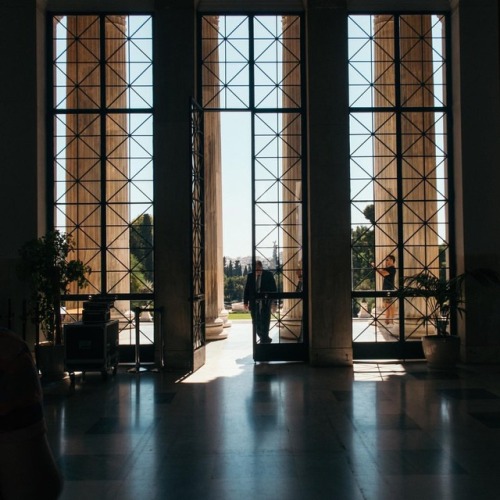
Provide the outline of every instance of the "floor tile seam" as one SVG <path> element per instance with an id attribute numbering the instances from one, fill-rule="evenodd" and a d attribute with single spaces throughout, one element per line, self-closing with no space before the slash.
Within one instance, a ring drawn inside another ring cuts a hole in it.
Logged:
<path id="1" fill-rule="evenodd" d="M 429 434 L 433 440 L 439 444 L 442 449 L 460 452 L 468 452 L 481 455 L 485 454 L 487 450 L 494 446 L 498 447 L 500 444 L 500 436 L 497 429 L 496 437 L 493 439 L 490 433 L 481 433 L 481 435 L 474 434 L 473 436 L 465 436 L 461 435 L 452 437 L 454 440 L 454 444 L 450 444 L 449 441 L 450 438 L 448 434 L 445 439 L 440 437 L 440 435 L 429 432 Z"/>
<path id="2" fill-rule="evenodd" d="M 144 453 L 144 447 L 148 445 L 145 443 L 142 450 L 134 450 L 128 455 L 126 460 L 122 467 L 122 473 L 119 480 L 124 481 L 128 477 L 129 473 L 133 470 L 135 466 L 141 459 Z"/>

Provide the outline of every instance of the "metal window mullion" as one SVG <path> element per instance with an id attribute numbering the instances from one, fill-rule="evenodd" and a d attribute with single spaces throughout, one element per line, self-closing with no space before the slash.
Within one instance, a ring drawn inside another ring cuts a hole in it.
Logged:
<path id="1" fill-rule="evenodd" d="M 248 27 L 248 47 L 249 55 L 248 59 L 249 63 L 249 108 L 251 112 L 251 135 L 252 139 L 251 144 L 251 185 L 252 207 L 251 221 L 252 225 L 252 270 L 255 270 L 256 252 L 256 236 L 255 232 L 256 214 L 256 202 L 255 198 L 256 194 L 255 183 L 255 165 L 256 161 L 255 134 L 255 121 L 256 117 L 255 102 L 255 68 L 254 33 L 254 15 L 247 17 Z"/>
<path id="2" fill-rule="evenodd" d="M 403 207 L 404 203 L 403 194 L 403 163 L 402 140 L 402 118 L 401 95 L 401 85 L 400 36 L 399 26 L 400 20 L 400 15 L 395 15 L 394 24 L 394 44 L 395 84 L 395 104 L 396 126 L 396 164 L 397 192 L 396 196 L 397 202 L 397 213 L 398 220 L 397 227 L 398 239 L 397 243 L 398 257 L 398 268 L 399 289 L 403 285 L 404 255 L 403 240 L 404 242 L 404 226 Z M 404 343 L 404 321 L 399 321 L 399 341 Z M 404 319 L 404 300 L 399 300 L 399 317 Z"/>
<path id="3" fill-rule="evenodd" d="M 106 142 L 106 120 L 107 116 L 106 101 L 106 30 L 106 16 L 100 15 L 100 56 L 99 60 L 100 72 L 100 124 L 101 128 L 100 133 L 100 167 L 101 179 L 100 186 L 101 190 L 100 197 L 100 206 L 101 210 L 100 217 L 101 225 L 100 232 L 101 236 L 100 249 L 101 271 L 101 293 L 107 293 L 107 230 L 107 216 L 106 209 L 107 205 L 106 194 L 107 188 L 106 161 L 107 157 Z"/>
<path id="4" fill-rule="evenodd" d="M 283 139 L 283 121 L 285 114 L 278 109 L 275 110 L 275 128 L 278 133 L 280 140 L 276 142 L 276 149 L 275 153 L 278 166 L 278 172 L 276 173 L 278 182 L 276 188 L 277 190 L 275 196 L 277 198 L 272 205 L 277 205 L 276 210 L 276 214 L 277 220 L 274 224 L 274 228 L 282 226 L 283 216 L 283 205 L 282 207 L 283 197 L 279 187 L 283 177 L 283 167 L 284 159 L 283 154 L 280 154 L 281 142 Z M 277 231 L 278 259 L 279 263 L 279 250 L 282 246 L 283 241 L 281 235 L 282 231 Z M 280 173 L 279 166 L 281 162 L 281 171 Z M 275 71 L 278 63 L 276 60 Z M 281 124 L 279 119 L 281 115 Z"/>
<path id="5" fill-rule="evenodd" d="M 301 100 L 300 104 L 301 126 L 301 182 L 302 186 L 301 201 L 301 218 L 302 230 L 301 238 L 303 286 L 301 295 L 302 295 L 303 312 L 302 314 L 304 342 L 307 342 L 308 336 L 308 300 L 304 300 L 308 295 L 308 278 L 309 274 L 308 265 L 308 244 L 304 244 L 308 231 L 307 223 L 308 219 L 307 213 L 308 201 L 307 170 L 306 160 L 308 156 L 307 153 L 307 134 L 303 131 L 307 131 L 307 117 L 306 108 L 307 104 L 306 83 L 306 69 L 303 59 L 306 52 L 305 38 L 304 34 L 306 33 L 305 24 L 305 15 L 300 15 L 300 50 Z"/>
<path id="6" fill-rule="evenodd" d="M 47 73 L 46 100 L 50 113 L 47 113 L 46 122 L 47 137 L 49 146 L 46 149 L 47 166 L 46 175 L 46 189 L 47 203 L 46 220 L 47 228 L 53 230 L 55 225 L 56 198 L 54 193 L 55 187 L 55 153 L 54 149 L 55 137 L 55 118 L 57 113 L 54 107 L 54 46 L 55 42 L 54 37 L 55 33 L 54 26 L 54 20 L 55 16 L 48 15 L 46 19 L 47 29 L 47 46 L 52 48 L 47 53 L 47 59 L 46 63 Z"/>
<path id="7" fill-rule="evenodd" d="M 252 269 L 255 270 L 256 242 L 256 233 L 255 229 L 256 217 L 256 192 L 255 183 L 256 179 L 255 172 L 255 166 L 256 160 L 255 156 L 256 152 L 255 141 L 255 126 L 256 112 L 252 107 L 251 116 L 251 159 L 252 157 L 251 166 L 251 185 L 252 207 L 251 219 L 252 227 Z"/>
<path id="8" fill-rule="evenodd" d="M 227 108 L 229 90 L 228 89 L 228 53 L 227 49 L 228 45 L 227 32 L 227 27 L 226 16 L 224 16 L 224 42 L 222 46 L 224 54 L 224 91 L 223 98 L 224 104 Z M 220 57 L 219 59 L 219 67 L 220 65 Z M 219 25 L 219 31 L 220 29 L 220 23 Z"/>
<path id="9" fill-rule="evenodd" d="M 446 153 L 447 157 L 446 162 L 446 186 L 447 192 L 446 201 L 448 205 L 447 209 L 448 217 L 447 221 L 448 229 L 447 256 L 449 260 L 448 264 L 450 276 L 456 276 L 457 272 L 456 238 L 455 209 L 455 190 L 453 162 L 453 114 L 450 110 L 453 96 L 452 95 L 453 89 L 451 84 L 452 80 L 452 72 L 450 54 L 451 56 L 451 23 L 450 14 L 444 15 L 445 35 L 445 50 L 446 72 L 445 88 L 446 96 L 446 105 L 443 111 L 446 125 L 445 132 Z M 450 323 L 451 332 L 456 332 L 458 319 L 456 314 L 451 316 Z"/>
<path id="10" fill-rule="evenodd" d="M 198 18 L 198 24 L 196 28 L 198 35 L 196 38 L 196 43 L 198 62 L 197 67 L 200 70 L 196 72 L 197 76 L 197 86 L 196 84 L 197 95 L 195 95 L 195 101 L 201 103 L 201 106 L 204 106 L 203 97 L 203 77 L 202 79 L 204 64 L 203 55 L 202 51 L 203 43 L 203 35 L 202 37 L 203 30 L 204 16 L 199 13 Z"/>
<path id="11" fill-rule="evenodd" d="M 448 204 L 447 210 L 448 216 L 448 245 L 449 271 L 451 276 L 455 276 L 457 271 L 457 261 L 455 252 L 451 252 L 451 248 L 455 248 L 456 241 L 455 222 L 455 197 L 453 159 L 453 114 L 450 110 L 453 97 L 452 95 L 453 89 L 451 84 L 452 80 L 452 74 L 451 61 L 449 55 L 451 53 L 451 20 L 449 15 L 444 15 L 445 35 L 445 53 L 446 75 L 445 85 L 446 99 L 446 105 L 443 109 L 446 126 L 444 130 L 445 135 L 446 153 L 446 190 L 447 195 L 445 200 Z"/>
<path id="12" fill-rule="evenodd" d="M 248 19 L 249 27 L 248 25 L 249 31 L 248 45 L 249 57 L 248 59 L 249 63 L 249 109 L 253 111 L 255 110 L 255 62 L 254 39 L 254 24 L 255 16 L 249 16 Z"/>

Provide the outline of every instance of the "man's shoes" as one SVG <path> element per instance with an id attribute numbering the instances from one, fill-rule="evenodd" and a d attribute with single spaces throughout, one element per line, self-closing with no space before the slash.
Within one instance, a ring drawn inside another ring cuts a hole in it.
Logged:
<path id="1" fill-rule="evenodd" d="M 260 339 L 260 343 L 263 344 L 268 344 L 272 342 L 272 339 L 269 337 L 264 337 Z"/>

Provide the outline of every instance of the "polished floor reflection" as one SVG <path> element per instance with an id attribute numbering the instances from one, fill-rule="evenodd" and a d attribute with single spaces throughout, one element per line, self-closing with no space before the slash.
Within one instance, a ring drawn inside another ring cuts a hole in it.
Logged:
<path id="1" fill-rule="evenodd" d="M 62 499 L 180 499 L 223 500 L 244 499 L 287 500 L 304 499 L 375 500 L 494 499 L 500 496 L 500 366 L 462 366 L 451 372 L 430 372 L 425 363 L 358 363 L 352 368 L 317 368 L 294 363 L 254 364 L 251 358 L 249 324 L 233 323 L 228 339 L 208 344 L 206 366 L 185 379 L 174 373 L 152 373 L 130 374 L 121 368 L 116 376 L 102 382 L 100 375 L 89 373 L 84 381 L 78 379 L 73 390 L 67 382 L 45 386 L 45 408 L 51 446 L 66 481 Z"/>

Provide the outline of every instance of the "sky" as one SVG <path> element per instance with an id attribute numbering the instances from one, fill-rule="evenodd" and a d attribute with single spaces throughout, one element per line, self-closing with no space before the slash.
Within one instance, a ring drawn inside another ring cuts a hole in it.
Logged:
<path id="1" fill-rule="evenodd" d="M 251 139 L 250 112 L 222 112 L 221 117 L 222 157 L 222 181 L 223 201 L 222 205 L 223 217 L 223 250 L 224 256 L 235 258 L 249 256 L 252 251 L 252 240 L 251 219 L 252 215 L 251 188 Z"/>

